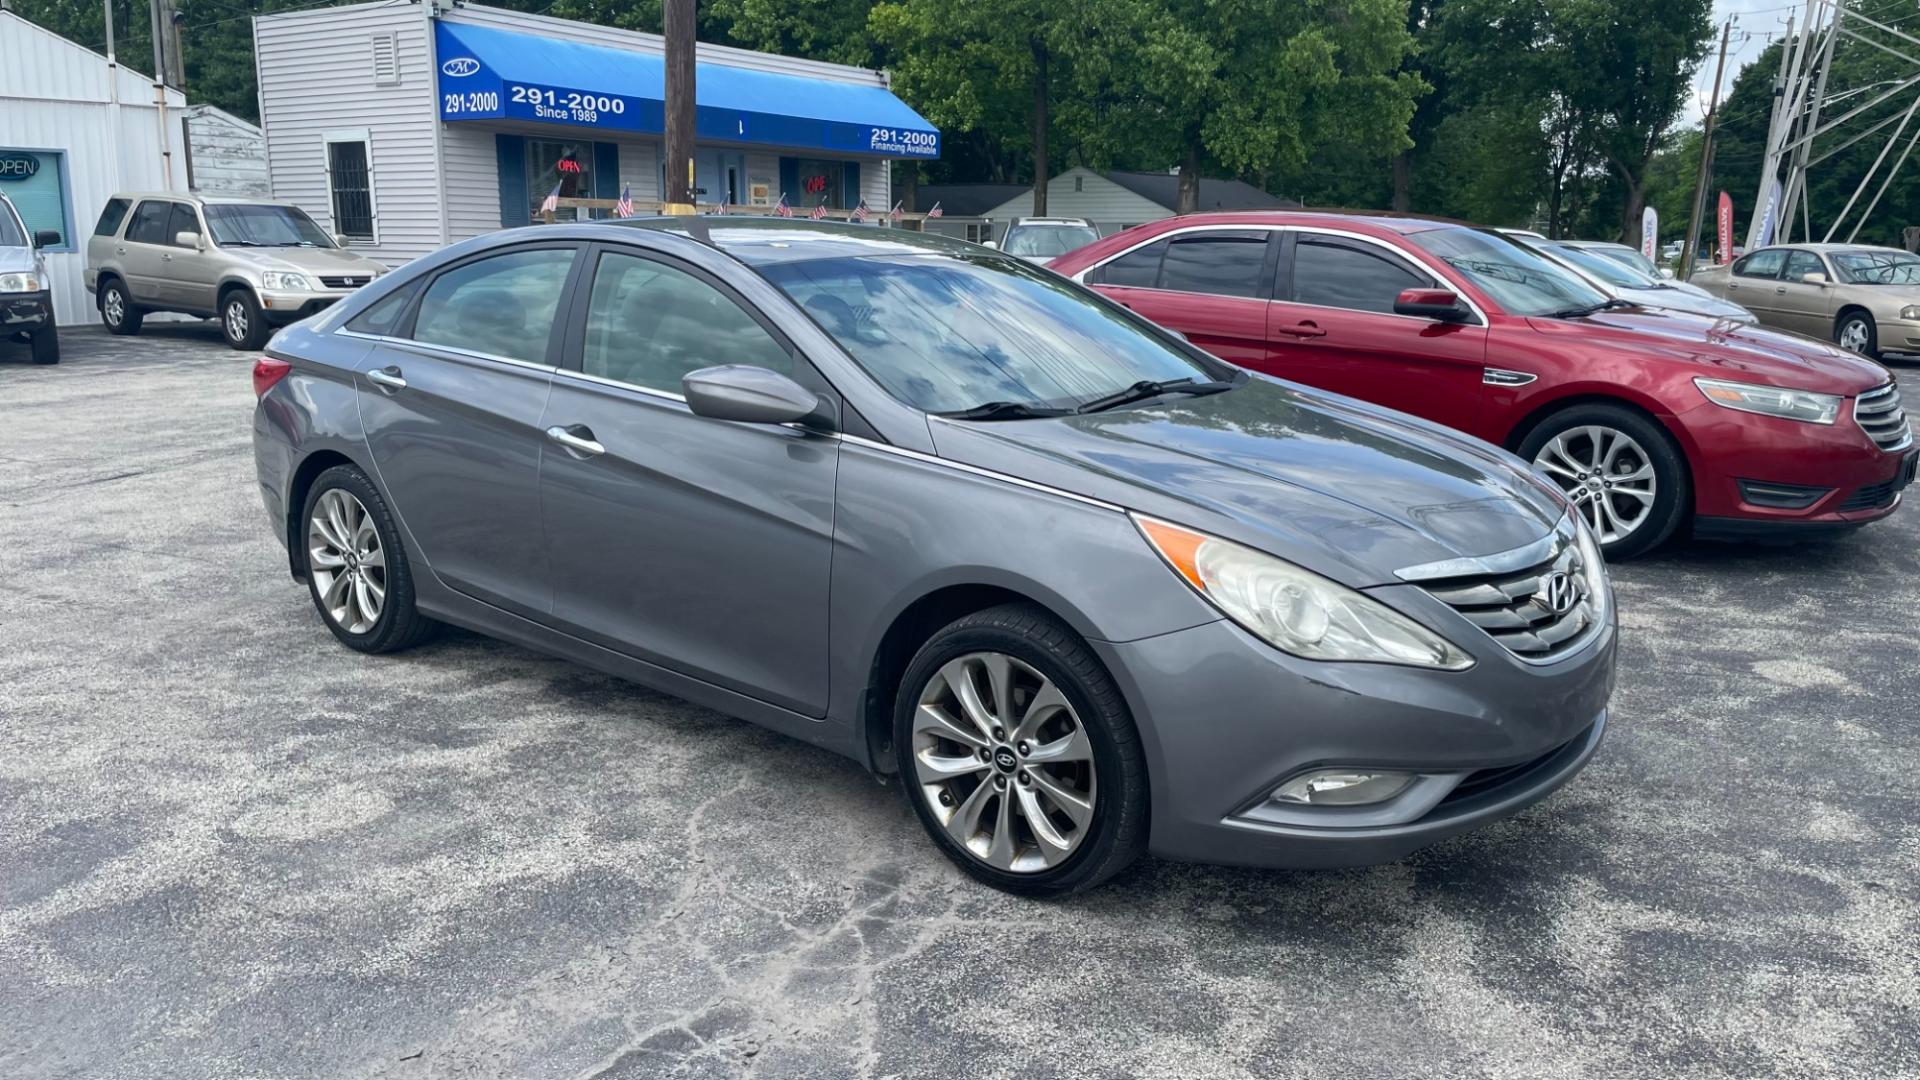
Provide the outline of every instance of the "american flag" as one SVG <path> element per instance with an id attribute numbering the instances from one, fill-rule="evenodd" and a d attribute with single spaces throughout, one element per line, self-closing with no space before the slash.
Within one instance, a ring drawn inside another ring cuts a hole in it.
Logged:
<path id="1" fill-rule="evenodd" d="M 869 212 L 863 198 L 853 211 L 851 216 L 853 221 L 865 223 L 869 215 Z"/>
<path id="2" fill-rule="evenodd" d="M 823 202 L 814 207 L 809 216 L 810 220 L 819 220 L 826 217 L 827 209 Z"/>
<path id="3" fill-rule="evenodd" d="M 718 204 L 714 212 L 716 215 L 728 215 L 728 204 L 724 197 Z"/>
<path id="4" fill-rule="evenodd" d="M 892 221 L 897 222 L 901 220 L 903 216 L 903 212 L 904 200 L 900 200 L 890 212 L 889 216 Z"/>
<path id="5" fill-rule="evenodd" d="M 541 213 L 549 213 L 557 211 L 560 194 L 562 188 L 562 184 L 557 184 L 543 200 L 540 206 Z"/>
<path id="6" fill-rule="evenodd" d="M 779 217 L 790 218 L 793 216 L 793 209 L 787 199 L 786 195 L 783 191 L 774 210 L 774 215 Z"/>
<path id="7" fill-rule="evenodd" d="M 619 218 L 628 218 L 634 215 L 634 208 L 631 196 L 631 188 L 629 184 L 624 186 L 621 194 L 614 208 L 614 215 Z"/>
<path id="8" fill-rule="evenodd" d="M 938 218 L 943 216 L 943 211 L 939 202 L 937 201 L 934 207 L 927 212 L 926 217 L 931 218 Z"/>

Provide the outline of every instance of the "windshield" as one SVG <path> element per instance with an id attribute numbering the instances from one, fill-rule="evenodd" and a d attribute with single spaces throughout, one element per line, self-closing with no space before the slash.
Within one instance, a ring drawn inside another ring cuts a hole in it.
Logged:
<path id="1" fill-rule="evenodd" d="M 300 209 L 270 204 L 209 204 L 202 209 L 216 244 L 223 246 L 255 246 L 332 248 L 336 246 L 331 238 Z"/>
<path id="2" fill-rule="evenodd" d="M 894 396 L 926 412 L 959 412 L 999 401 L 1038 408 L 1071 408 L 1142 382 L 1190 379 L 1199 384 L 1225 377 L 1113 308 L 1068 283 L 1013 259 L 914 254 L 804 260 L 763 266 L 763 274 L 796 302 Z"/>
<path id="3" fill-rule="evenodd" d="M 1091 243 L 1099 238 L 1096 230 L 1089 226 L 1017 225 L 1009 230 L 1004 240 L 1004 250 L 1009 254 L 1026 257 L 1055 257 Z"/>
<path id="4" fill-rule="evenodd" d="M 1412 234 L 1407 238 L 1466 276 L 1509 313 L 1524 316 L 1560 315 L 1596 308 L 1607 303 L 1609 297 L 1550 260 L 1516 241 L 1495 233 L 1465 228 L 1437 228 Z"/>
<path id="5" fill-rule="evenodd" d="M 1885 251 L 1852 251 L 1833 253 L 1830 257 L 1845 282 L 1859 284 L 1920 285 L 1920 256 L 1905 252 Z"/>
<path id="6" fill-rule="evenodd" d="M 1603 247 L 1599 248 L 1585 249 L 1607 259 L 1637 270 L 1652 278 L 1659 278 L 1660 270 L 1652 261 L 1639 251 L 1624 247 Z"/>
<path id="7" fill-rule="evenodd" d="M 1625 263 L 1608 258 L 1593 250 L 1560 244 L 1550 246 L 1550 251 L 1557 257 L 1609 285 L 1621 288 L 1660 288 L 1664 283 L 1656 277 L 1652 277 Z"/>
<path id="8" fill-rule="evenodd" d="M 28 242 L 23 229 L 10 203 L 0 201 L 0 247 L 16 247 L 27 246 Z"/>

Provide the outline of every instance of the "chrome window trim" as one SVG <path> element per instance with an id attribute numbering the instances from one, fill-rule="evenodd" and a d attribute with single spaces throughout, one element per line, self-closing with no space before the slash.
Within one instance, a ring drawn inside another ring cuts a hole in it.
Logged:
<path id="1" fill-rule="evenodd" d="M 1510 574 L 1538 564 L 1551 555 L 1559 543 L 1574 536 L 1575 529 L 1570 512 L 1561 518 L 1545 536 L 1529 544 L 1505 551 L 1482 556 L 1447 559 L 1403 568 L 1394 572 L 1401 581 L 1415 582 L 1467 576 Z"/>
<path id="2" fill-rule="evenodd" d="M 1096 498 L 1056 488 L 1023 478 L 872 440 L 863 437 L 842 433 L 837 436 L 841 442 L 887 454 L 942 467 L 1073 501 L 1117 514 L 1128 513 L 1125 508 Z"/>
<path id="3" fill-rule="evenodd" d="M 684 404 L 686 400 L 684 395 L 609 378 L 567 368 L 556 369 L 556 375 L 580 382 L 635 392 L 652 397 Z"/>
<path id="4" fill-rule="evenodd" d="M 1428 261 L 1425 252 L 1413 253 L 1374 236 L 1321 226 L 1309 225 L 1244 223 L 1194 225 L 1154 235 L 1116 252 L 1068 277 L 1077 283 L 1086 286 L 1085 275 L 1140 248 L 1162 240 L 1171 240 L 1183 235 L 1212 231 L 1245 231 L 1258 230 L 1315 234 L 1356 241 L 1377 247 L 1417 267 L 1438 282 L 1452 284 L 1451 279 Z M 1323 310 L 1350 311 L 1430 323 L 1434 320 L 1388 312 L 1374 312 L 1272 298 L 1265 302 Z M 1477 321 L 1474 325 L 1489 326 L 1487 315 L 1477 302 L 1458 287 L 1451 288 L 1473 313 Z M 1140 286 L 1112 286 L 1180 296 L 1208 296 L 1219 295 Z M 1256 297 L 1225 297 L 1229 299 L 1260 299 Z"/>
<path id="5" fill-rule="evenodd" d="M 431 342 L 426 342 L 415 339 L 362 333 L 341 328 L 333 331 L 333 334 L 371 341 L 401 348 L 449 354 L 456 359 L 485 361 L 545 373 L 557 373 L 560 369 L 550 365 L 534 363 L 508 357 Z"/>

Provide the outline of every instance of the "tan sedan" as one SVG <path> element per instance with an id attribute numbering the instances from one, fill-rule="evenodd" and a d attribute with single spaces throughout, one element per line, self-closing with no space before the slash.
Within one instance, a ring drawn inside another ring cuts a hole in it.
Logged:
<path id="1" fill-rule="evenodd" d="M 1878 359 L 1883 352 L 1920 354 L 1920 255 L 1894 248 L 1832 244 L 1766 246 L 1728 264 L 1695 272 L 1690 282 L 1752 311 L 1762 325 L 1829 340 L 1858 353 Z"/>

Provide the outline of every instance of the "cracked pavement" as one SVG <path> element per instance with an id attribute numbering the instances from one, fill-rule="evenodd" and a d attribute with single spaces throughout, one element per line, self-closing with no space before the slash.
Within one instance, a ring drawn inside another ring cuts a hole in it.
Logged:
<path id="1" fill-rule="evenodd" d="M 1514 819 L 1373 870 L 1287 874 L 1145 861 L 1102 890 L 1066 903 L 1025 902 L 975 886 L 935 852 L 899 794 L 831 754 L 568 663 L 460 632 L 398 657 L 364 658 L 336 645 L 287 571 L 253 486 L 250 357 L 225 349 L 210 325 L 153 324 L 136 340 L 69 330 L 61 366 L 28 367 L 22 347 L 0 343 L 0 1076 L 12 1078 L 895 1077 L 1920 1077 L 1920 518 L 1912 508 L 1839 542 L 1787 549 L 1684 544 L 1615 570 L 1624 630 L 1613 728 L 1593 765 L 1566 789 Z"/>

